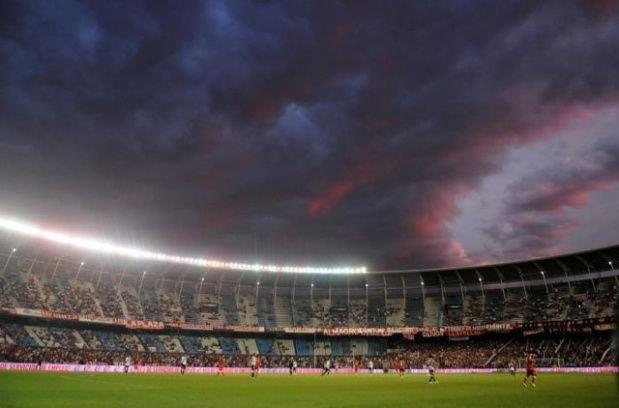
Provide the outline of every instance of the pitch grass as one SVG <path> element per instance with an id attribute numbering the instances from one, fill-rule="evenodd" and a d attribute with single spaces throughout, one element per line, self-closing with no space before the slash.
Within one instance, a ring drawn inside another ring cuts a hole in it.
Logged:
<path id="1" fill-rule="evenodd" d="M 425 376 L 411 374 L 401 379 L 394 375 L 333 375 L 329 377 L 309 376 L 264 375 L 254 380 L 244 375 L 220 377 L 201 375 L 117 374 L 0 372 L 0 407 L 163 407 L 167 408 L 216 407 L 394 407 L 516 407 L 520 408 L 539 407 L 619 407 L 619 392 L 616 378 L 610 375 L 542 374 L 536 389 L 524 388 L 519 383 L 521 375 L 514 377 L 507 374 L 465 375 L 441 375 L 439 385 L 429 385 Z"/>

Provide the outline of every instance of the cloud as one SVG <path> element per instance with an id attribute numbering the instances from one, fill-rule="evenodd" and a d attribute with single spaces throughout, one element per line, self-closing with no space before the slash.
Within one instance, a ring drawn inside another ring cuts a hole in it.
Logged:
<path id="1" fill-rule="evenodd" d="M 498 7 L 492 2 L 391 3 L 389 7 L 368 1 L 320 4 L 289 2 L 188 1 L 176 4 L 61 1 L 53 3 L 4 1 L 0 6 L 0 132 L 0 155 L 0 204 L 5 210 L 107 235 L 144 239 L 157 247 L 238 258 L 317 263 L 363 263 L 375 267 L 423 267 L 467 263 L 476 257 L 465 252 L 466 242 L 454 238 L 448 224 L 459 214 L 458 202 L 478 190 L 482 180 L 500 169 L 507 150 L 553 137 L 577 115 L 587 115 L 619 97 L 618 15 L 611 2 L 553 2 L 541 4 L 513 1 Z M 516 215 L 533 209 L 533 218 L 512 220 L 535 236 L 555 207 L 583 205 L 588 193 L 602 187 L 594 170 L 589 180 L 547 180 L 542 173 L 529 183 L 536 188 L 512 211 Z M 579 228 L 566 220 L 566 228 Z"/>
<path id="2" fill-rule="evenodd" d="M 593 193 L 609 190 L 619 182 L 619 145 L 613 137 L 595 145 L 583 152 L 576 158 L 569 156 L 557 165 L 553 163 L 509 186 L 509 194 L 505 199 L 505 207 L 501 222 L 485 228 L 484 232 L 495 241 L 502 254 L 511 258 L 522 258 L 533 255 L 539 256 L 556 253 L 568 249 L 561 243 L 579 227 L 582 221 L 575 218 L 571 210 L 589 205 Z"/>

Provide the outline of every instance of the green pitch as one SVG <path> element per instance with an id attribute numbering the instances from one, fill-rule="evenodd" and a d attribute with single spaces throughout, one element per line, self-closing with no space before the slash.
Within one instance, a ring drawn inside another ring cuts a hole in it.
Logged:
<path id="1" fill-rule="evenodd" d="M 507 374 L 485 375 L 439 375 L 440 384 L 429 385 L 425 376 L 412 374 L 400 379 L 394 375 L 354 376 L 334 375 L 330 377 L 307 376 L 264 375 L 254 380 L 246 376 L 233 376 L 219 377 L 202 375 L 114 374 L 88 374 L 0 372 L 0 407 L 163 407 L 167 408 L 216 407 L 397 407 L 516 407 L 520 408 L 539 407 L 585 408 L 592 407 L 619 407 L 619 394 L 616 377 L 609 375 L 541 374 L 536 390 L 520 386 L 520 376 L 513 377 Z"/>

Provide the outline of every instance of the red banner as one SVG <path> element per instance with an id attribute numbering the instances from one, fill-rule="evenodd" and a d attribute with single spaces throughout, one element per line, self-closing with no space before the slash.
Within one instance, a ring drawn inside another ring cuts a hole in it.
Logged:
<path id="1" fill-rule="evenodd" d="M 77 314 L 69 313 L 65 313 L 49 311 L 42 311 L 41 313 L 42 317 L 55 319 L 62 320 L 76 321 L 79 320 L 79 316 Z"/>

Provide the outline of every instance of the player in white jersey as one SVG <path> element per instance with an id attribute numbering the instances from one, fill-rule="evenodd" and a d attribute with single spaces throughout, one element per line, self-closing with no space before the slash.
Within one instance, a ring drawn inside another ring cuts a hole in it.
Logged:
<path id="1" fill-rule="evenodd" d="M 433 358 L 431 354 L 426 362 L 426 366 L 428 370 L 429 378 L 429 383 L 438 383 L 438 381 L 436 378 L 435 372 L 436 366 L 436 362 Z"/>
<path id="2" fill-rule="evenodd" d="M 297 368 L 297 361 L 293 358 L 292 357 L 289 361 L 289 375 L 293 375 L 296 374 Z"/>
<path id="3" fill-rule="evenodd" d="M 181 364 L 180 362 L 181 370 L 181 374 L 184 375 L 185 371 L 187 366 L 188 360 L 187 356 L 183 355 L 181 358 Z"/>
<path id="4" fill-rule="evenodd" d="M 124 372 L 126 375 L 129 371 L 132 361 L 130 356 L 128 356 L 125 359 L 124 368 Z"/>
<path id="5" fill-rule="evenodd" d="M 374 369 L 374 365 L 372 360 L 369 360 L 368 365 L 368 369 L 371 375 L 372 374 L 373 374 Z"/>
<path id="6" fill-rule="evenodd" d="M 259 362 L 258 358 L 255 354 L 250 358 L 251 376 L 252 378 L 256 378 L 258 374 L 259 366 Z"/>
<path id="7" fill-rule="evenodd" d="M 510 374 L 513 376 L 515 376 L 516 372 L 515 373 L 515 368 L 514 363 L 510 361 L 508 365 L 508 369 Z"/>
<path id="8" fill-rule="evenodd" d="M 331 365 L 331 361 L 332 360 L 328 359 L 324 362 L 323 369 L 323 371 L 321 375 L 322 376 L 326 375 L 330 375 L 332 366 Z"/>

